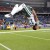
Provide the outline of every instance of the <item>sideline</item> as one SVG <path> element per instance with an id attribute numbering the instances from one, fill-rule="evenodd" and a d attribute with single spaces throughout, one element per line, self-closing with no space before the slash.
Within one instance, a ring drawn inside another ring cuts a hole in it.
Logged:
<path id="1" fill-rule="evenodd" d="M 12 50 L 11 49 L 1 43 L 0 44 L 1 46 L 8 50 Z"/>

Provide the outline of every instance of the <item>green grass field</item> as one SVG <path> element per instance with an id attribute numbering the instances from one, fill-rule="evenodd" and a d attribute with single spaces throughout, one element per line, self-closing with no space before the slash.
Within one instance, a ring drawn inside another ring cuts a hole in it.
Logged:
<path id="1" fill-rule="evenodd" d="M 0 50 L 50 50 L 50 29 L 42 29 L 34 31 L 32 30 L 27 30 L 29 29 L 25 30 L 26 29 L 22 30 L 15 30 L 17 31 L 13 30 L 9 31 L 11 30 L 0 30 Z"/>

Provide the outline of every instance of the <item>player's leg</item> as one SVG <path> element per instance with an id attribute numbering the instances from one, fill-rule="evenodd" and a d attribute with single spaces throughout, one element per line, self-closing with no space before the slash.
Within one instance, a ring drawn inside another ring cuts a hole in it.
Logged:
<path id="1" fill-rule="evenodd" d="M 16 12 L 16 11 L 18 8 L 18 4 L 16 4 L 10 13 L 5 15 L 6 18 L 12 17 Z"/>
<path id="2" fill-rule="evenodd" d="M 23 5 L 22 3 L 20 6 L 16 6 L 15 4 L 15 6 L 11 12 L 10 14 L 14 15 L 15 14 L 22 10 L 23 8 L 22 4 Z"/>
<path id="3" fill-rule="evenodd" d="M 23 9 L 23 4 L 20 5 L 20 6 L 17 4 L 16 4 L 10 13 L 11 14 L 6 14 L 5 17 L 9 18 L 10 17 L 17 13 Z"/>

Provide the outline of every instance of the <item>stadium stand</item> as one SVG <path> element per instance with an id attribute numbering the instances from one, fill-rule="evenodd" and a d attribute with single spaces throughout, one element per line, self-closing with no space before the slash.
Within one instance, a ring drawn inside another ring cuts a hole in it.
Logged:
<path id="1" fill-rule="evenodd" d="M 25 19 L 23 14 L 22 16 L 18 14 L 21 14 L 19 13 L 16 15 L 14 15 L 13 19 L 8 18 L 8 19 L 4 17 L 4 14 L 6 14 L 10 12 L 11 12 L 12 9 L 15 4 L 17 3 L 21 4 L 22 2 L 27 3 L 25 4 L 32 6 L 30 7 L 34 7 L 33 8 L 36 12 L 40 21 L 41 24 L 50 24 L 50 7 L 47 7 L 47 2 L 49 1 L 39 0 L 16 0 L 18 1 L 14 0 L 1 0 L 3 1 L 0 0 L 0 4 L 1 2 L 0 7 L 0 19 L 5 19 L 5 22 L 3 23 L 10 22 L 12 25 L 13 22 L 17 22 L 19 26 L 19 23 L 21 23 L 21 24 L 25 22 L 29 23 L 28 22 L 28 20 L 26 18 Z"/>

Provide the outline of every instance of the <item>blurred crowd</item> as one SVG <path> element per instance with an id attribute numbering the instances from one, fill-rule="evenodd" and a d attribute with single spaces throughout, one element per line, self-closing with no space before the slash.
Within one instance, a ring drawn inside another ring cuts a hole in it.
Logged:
<path id="1" fill-rule="evenodd" d="M 39 15 L 38 17 L 41 23 L 48 24 L 50 24 L 50 15 Z"/>
<path id="2" fill-rule="evenodd" d="M 28 22 L 27 19 L 25 20 L 26 19 L 20 16 L 17 17 L 15 18 L 16 17 L 12 18 L 0 18 L 0 30 L 11 30 L 9 29 L 14 30 L 16 30 L 18 28 L 26 28 L 24 29 L 29 28 L 30 28 L 30 25 L 26 22 Z M 3 17 L 3 16 L 2 15 L 2 17 Z"/>
<path id="3" fill-rule="evenodd" d="M 26 16 L 22 15 L 19 13 L 18 14 L 13 16 L 13 18 L 5 18 L 4 15 L 8 13 L 12 10 L 12 7 L 6 7 L 0 6 L 0 29 L 13 29 L 13 27 L 16 31 L 16 28 L 21 28 L 19 27 L 28 28 L 30 27 L 29 22 Z M 47 7 L 42 8 L 44 7 L 41 8 L 37 7 L 39 8 L 34 8 L 38 16 L 38 18 L 40 22 L 40 24 L 50 24 L 50 14 L 46 14 L 48 13 L 50 13 L 50 8 L 45 8 Z M 42 13 L 42 14 L 38 14 L 38 13 Z M 44 12 L 45 14 L 43 14 Z"/>

